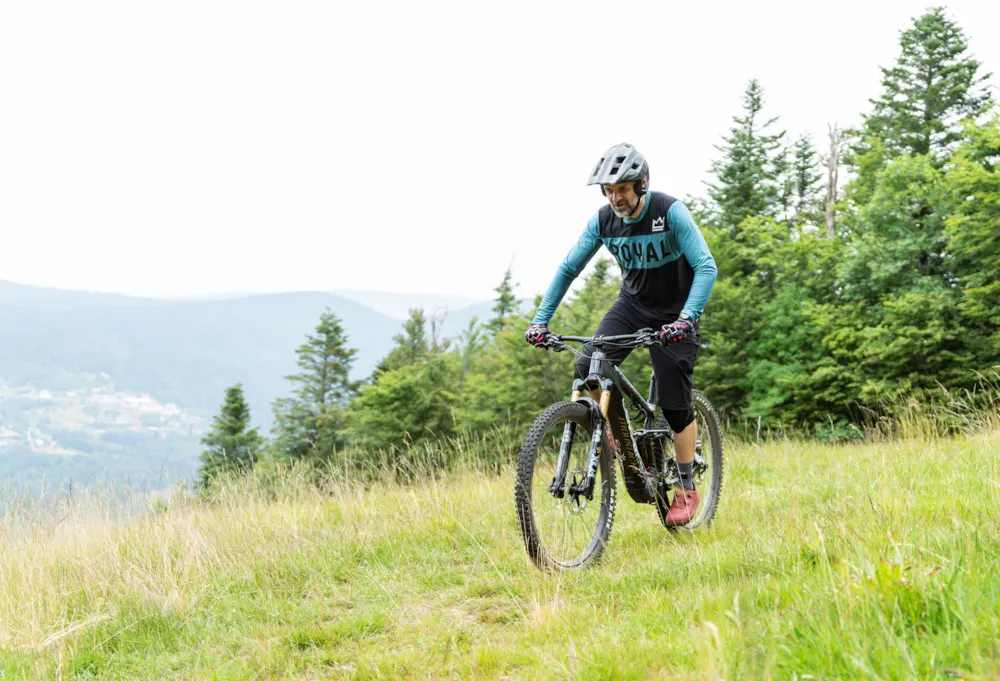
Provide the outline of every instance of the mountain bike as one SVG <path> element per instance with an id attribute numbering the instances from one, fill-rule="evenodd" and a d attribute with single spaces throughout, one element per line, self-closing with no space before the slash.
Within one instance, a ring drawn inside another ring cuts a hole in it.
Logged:
<path id="1" fill-rule="evenodd" d="M 600 558 L 609 540 L 616 509 L 617 492 L 615 458 L 619 461 L 626 491 L 635 503 L 654 505 L 664 527 L 673 489 L 680 484 L 673 444 L 674 435 L 664 417 L 656 418 L 657 383 L 651 373 L 648 398 L 644 398 L 605 354 L 606 347 L 649 347 L 660 342 L 654 329 L 642 329 L 633 334 L 585 337 L 549 334 L 543 347 L 557 351 L 570 349 L 565 342 L 587 343 L 591 349 L 588 377 L 574 381 L 570 400 L 553 403 L 536 417 L 519 450 L 515 489 L 515 506 L 519 526 L 528 554 L 540 569 L 580 569 Z M 702 499 L 696 516 L 682 528 L 691 530 L 711 522 L 720 499 L 723 480 L 723 441 L 719 417 L 707 398 L 700 391 L 693 391 L 692 402 L 698 435 L 694 460 L 694 477 Z"/>

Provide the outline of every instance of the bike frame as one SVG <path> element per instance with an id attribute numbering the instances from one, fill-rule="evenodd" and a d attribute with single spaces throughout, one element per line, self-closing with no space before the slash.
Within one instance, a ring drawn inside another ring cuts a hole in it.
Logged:
<path id="1" fill-rule="evenodd" d="M 660 481 L 657 475 L 651 474 L 640 452 L 640 444 L 648 437 L 672 439 L 673 435 L 670 430 L 654 430 L 656 386 L 655 375 L 651 374 L 648 397 L 644 398 L 614 363 L 609 361 L 603 349 L 606 344 L 619 343 L 635 343 L 635 347 L 645 346 L 643 332 L 619 336 L 598 336 L 594 337 L 556 336 L 556 342 L 567 340 L 588 343 L 592 349 L 588 374 L 585 379 L 576 379 L 573 384 L 571 400 L 590 405 L 593 430 L 589 451 L 586 477 L 578 485 L 571 485 L 570 495 L 583 494 L 588 500 L 592 500 L 600 458 L 599 451 L 601 440 L 605 436 L 611 452 L 620 461 L 627 489 L 633 500 L 642 503 L 654 503 Z M 564 427 L 556 471 L 549 492 L 561 499 L 566 493 L 565 482 L 571 445 L 577 424 L 568 423 Z M 634 408 L 638 410 L 643 420 L 643 430 L 634 429 L 625 401 L 626 396 L 630 399 Z M 601 390 L 599 402 L 583 391 Z"/>

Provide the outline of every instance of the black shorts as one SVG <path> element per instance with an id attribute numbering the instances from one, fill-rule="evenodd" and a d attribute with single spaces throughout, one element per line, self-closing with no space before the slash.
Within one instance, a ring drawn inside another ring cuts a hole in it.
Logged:
<path id="1" fill-rule="evenodd" d="M 700 342 L 700 324 L 696 323 L 694 335 L 670 346 L 651 346 L 649 350 L 657 386 L 656 403 L 664 410 L 688 411 L 691 406 L 691 394 L 693 387 L 693 373 Z M 677 315 L 666 315 L 650 310 L 636 301 L 620 295 L 599 323 L 594 335 L 616 335 L 633 333 L 642 328 L 658 329 L 663 325 L 677 320 Z M 586 344 L 576 363 L 576 378 L 585 378 L 589 371 L 592 347 Z M 605 347 L 607 358 L 617 366 L 627 357 L 632 348 Z"/>

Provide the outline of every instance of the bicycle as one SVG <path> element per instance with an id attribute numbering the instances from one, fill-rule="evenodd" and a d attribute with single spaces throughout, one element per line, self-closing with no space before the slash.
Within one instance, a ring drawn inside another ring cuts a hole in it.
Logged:
<path id="1" fill-rule="evenodd" d="M 676 460 L 670 449 L 674 435 L 663 417 L 656 418 L 656 377 L 651 373 L 648 400 L 644 398 L 615 365 L 606 359 L 605 348 L 611 345 L 636 348 L 660 343 L 655 331 L 647 328 L 627 335 L 585 337 L 549 334 L 543 346 L 556 351 L 571 349 L 564 342 L 590 343 L 592 348 L 588 377 L 574 381 L 570 400 L 553 403 L 536 417 L 519 451 L 515 490 L 515 504 L 519 527 L 529 556 L 540 569 L 577 569 L 598 561 L 609 540 L 616 509 L 617 492 L 615 459 L 619 460 L 626 491 L 636 503 L 654 505 L 664 527 L 672 489 L 680 483 Z M 693 390 L 692 400 L 698 432 L 694 464 L 695 481 L 703 495 L 697 515 L 683 528 L 691 530 L 708 524 L 713 519 L 721 494 L 723 478 L 723 441 L 718 415 L 705 395 Z M 634 430 L 629 405 L 644 427 Z M 599 401 L 591 395 L 599 388 Z"/>

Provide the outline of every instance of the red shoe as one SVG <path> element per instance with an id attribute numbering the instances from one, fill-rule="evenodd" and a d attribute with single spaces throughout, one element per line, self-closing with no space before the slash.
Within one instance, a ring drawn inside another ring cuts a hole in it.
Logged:
<path id="1" fill-rule="evenodd" d="M 687 525 L 696 516 L 696 511 L 700 501 L 700 496 L 697 490 L 676 490 L 669 510 L 663 522 L 668 527 Z"/>

